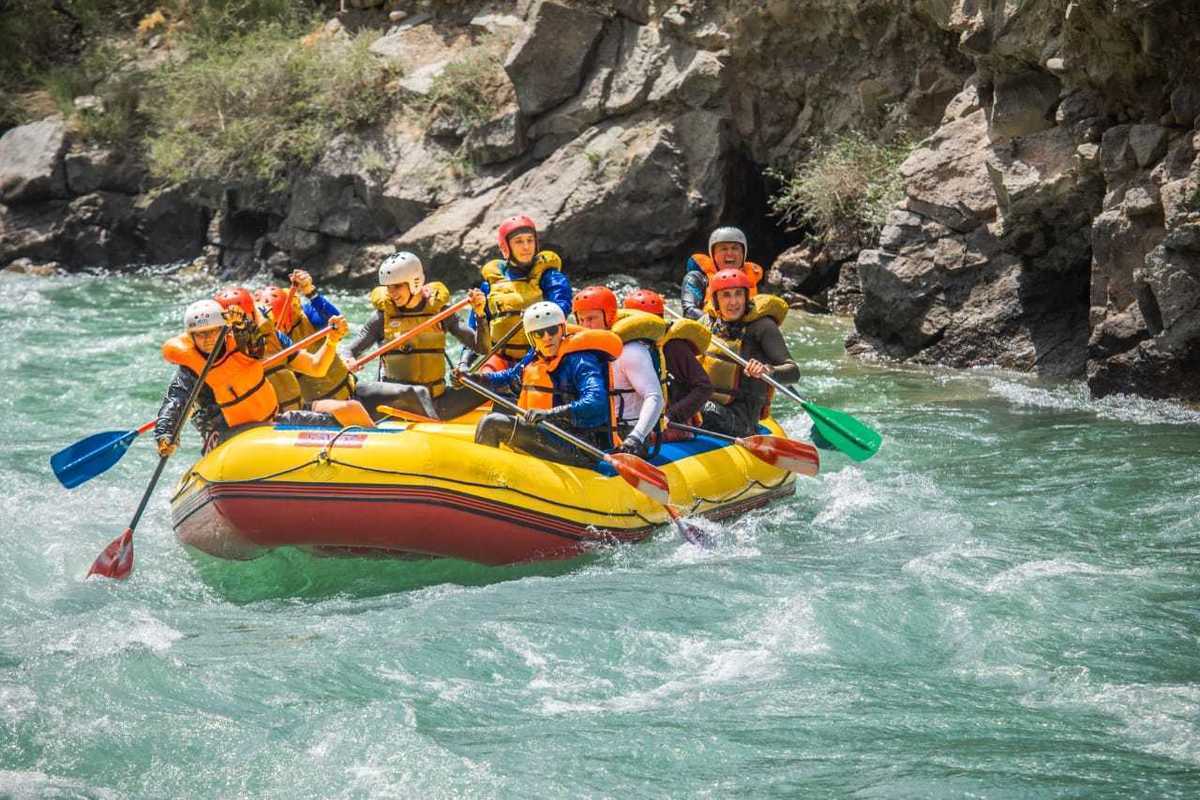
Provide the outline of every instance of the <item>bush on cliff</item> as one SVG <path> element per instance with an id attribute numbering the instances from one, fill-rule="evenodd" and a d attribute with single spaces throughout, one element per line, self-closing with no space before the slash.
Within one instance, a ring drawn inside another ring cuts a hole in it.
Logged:
<path id="1" fill-rule="evenodd" d="M 148 141 L 151 174 L 167 183 L 195 180 L 233 181 L 256 180 L 281 188 L 290 169 L 312 165 L 336 132 L 378 121 L 389 109 L 391 70 L 368 52 L 373 36 L 364 34 L 354 38 L 313 35 L 298 40 L 285 26 L 270 24 L 212 47 L 187 61 L 164 69 L 154 80 L 157 97 L 150 111 L 153 127 Z"/>
<path id="2" fill-rule="evenodd" d="M 903 196 L 903 183 L 898 168 L 913 149 L 914 143 L 908 136 L 902 136 L 889 143 L 874 142 L 858 131 L 838 135 L 827 143 L 815 147 L 810 156 L 791 169 L 766 171 L 770 177 L 780 182 L 781 187 L 770 199 L 771 210 L 786 223 L 794 227 L 811 226 L 819 236 L 824 236 L 851 227 L 873 234 L 881 228 L 888 213 Z"/>

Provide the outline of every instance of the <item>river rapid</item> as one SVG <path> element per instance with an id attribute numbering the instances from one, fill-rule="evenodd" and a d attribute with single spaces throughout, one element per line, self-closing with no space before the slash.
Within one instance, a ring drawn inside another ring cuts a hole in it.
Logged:
<path id="1" fill-rule="evenodd" d="M 0 798 L 407 798 L 514 797 L 1194 798 L 1200 795 L 1200 469 L 1200 412 L 1132 398 L 1091 401 L 1078 383 L 1049 384 L 1003 371 L 953 371 L 859 364 L 842 355 L 846 321 L 793 314 L 786 328 L 808 398 L 857 416 L 885 435 L 883 450 L 863 465 L 828 452 L 818 479 L 800 479 L 794 499 L 711 528 L 720 544 L 702 552 L 663 528 L 652 540 L 571 562 L 497 569 L 447 562 L 418 563 L 313 559 L 293 551 L 238 565 L 187 553 L 173 538 L 166 497 L 200 445 L 190 428 L 138 529 L 136 573 L 125 583 L 82 578 L 94 557 L 127 525 L 157 458 L 144 436 L 114 469 L 70 492 L 59 487 L 47 465 L 50 453 L 92 432 L 133 427 L 153 416 L 172 371 L 158 355 L 187 302 L 212 291 L 212 279 L 163 274 L 129 277 L 0 275 L 0 623 Z M 778 401 L 776 413 L 790 433 L 807 432 L 806 416 L 790 401 Z M 364 296 L 336 294 L 353 324 L 367 316 Z"/>

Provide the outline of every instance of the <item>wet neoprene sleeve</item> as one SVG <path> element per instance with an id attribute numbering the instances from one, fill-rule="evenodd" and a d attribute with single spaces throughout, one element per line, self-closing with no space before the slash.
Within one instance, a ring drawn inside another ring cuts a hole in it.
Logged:
<path id="1" fill-rule="evenodd" d="M 678 340 L 667 341 L 662 350 L 671 379 L 670 402 L 667 411 L 668 416 L 672 421 L 686 423 L 693 418 L 710 398 L 713 392 L 713 388 L 710 378 L 698 360 L 689 342 Z"/>
<path id="2" fill-rule="evenodd" d="M 180 366 L 167 389 L 158 413 L 154 430 L 155 439 L 169 438 L 177 426 L 189 396 L 198 376 L 190 370 Z M 216 403 L 211 388 L 204 386 L 198 395 L 192 412 L 192 422 L 202 436 L 206 436 L 213 430 L 224 425 L 219 408 Z"/>
<path id="3" fill-rule="evenodd" d="M 683 316 L 692 319 L 699 319 L 704 315 L 703 308 L 705 295 L 707 288 L 707 279 L 703 271 L 697 269 L 686 272 L 682 281 L 680 296 Z"/>
<path id="4" fill-rule="evenodd" d="M 748 324 L 741 353 L 745 359 L 756 359 L 772 366 L 771 377 L 784 384 L 795 383 L 799 378 L 799 367 L 792 359 L 779 327 L 772 319 L 765 317 Z"/>

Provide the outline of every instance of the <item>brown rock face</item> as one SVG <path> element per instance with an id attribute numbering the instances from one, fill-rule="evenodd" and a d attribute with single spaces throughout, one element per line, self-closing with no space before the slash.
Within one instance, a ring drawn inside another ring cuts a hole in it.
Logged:
<path id="1" fill-rule="evenodd" d="M 1117 4 L 1088 0 L 1034 0 L 1000 7 L 970 2 L 946 2 L 937 22 L 960 35 L 959 48 L 974 60 L 978 73 L 948 106 L 940 128 L 903 165 L 907 196 L 882 232 L 878 248 L 862 251 L 857 264 L 863 293 L 852 346 L 891 357 L 964 366 L 989 363 L 1087 379 L 1094 394 L 1127 393 L 1200 400 L 1200 224 L 1200 172 L 1195 129 L 1200 62 L 1180 56 L 1200 46 L 1200 6 L 1154 0 Z"/>

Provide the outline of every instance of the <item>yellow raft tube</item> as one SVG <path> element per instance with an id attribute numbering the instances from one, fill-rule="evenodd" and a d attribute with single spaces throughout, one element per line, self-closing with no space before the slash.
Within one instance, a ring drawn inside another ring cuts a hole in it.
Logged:
<path id="1" fill-rule="evenodd" d="M 474 444 L 474 425 L 386 423 L 374 429 L 344 429 L 266 424 L 240 432 L 203 457 L 184 475 L 171 502 L 174 529 L 181 543 L 221 558 L 251 559 L 275 547 L 293 546 L 324 554 L 401 557 L 449 557 L 492 565 L 574 557 L 604 543 L 639 541 L 670 520 L 664 508 L 632 488 L 604 465 L 591 470 L 547 462 L 513 451 Z M 761 461 L 735 445 L 702 435 L 691 441 L 664 445 L 653 461 L 669 477 L 672 504 L 686 515 L 698 514 L 712 518 L 732 516 L 794 493 L 795 476 Z M 784 435 L 775 421 L 766 419 L 763 432 Z"/>

